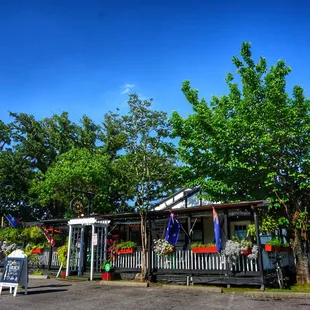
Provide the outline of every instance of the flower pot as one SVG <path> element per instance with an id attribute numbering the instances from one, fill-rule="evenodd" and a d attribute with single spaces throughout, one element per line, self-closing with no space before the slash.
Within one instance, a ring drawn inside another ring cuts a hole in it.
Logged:
<path id="1" fill-rule="evenodd" d="M 34 248 L 31 250 L 31 254 L 42 254 L 43 253 L 43 249 L 38 248 Z"/>
<path id="2" fill-rule="evenodd" d="M 239 253 L 243 256 L 247 256 L 251 254 L 251 249 L 246 249 L 248 250 L 241 251 L 241 253 Z"/>
<path id="3" fill-rule="evenodd" d="M 102 277 L 102 280 L 109 281 L 111 281 L 113 278 L 113 272 L 107 272 L 105 271 L 101 273 Z"/>
<path id="4" fill-rule="evenodd" d="M 130 248 L 128 249 L 121 249 L 116 251 L 117 254 L 133 254 L 134 252 L 134 248 Z"/>
<path id="5" fill-rule="evenodd" d="M 268 244 L 265 244 L 265 251 L 268 252 L 274 252 L 272 251 L 279 252 L 288 252 L 292 249 L 290 247 L 276 246 Z"/>
<path id="6" fill-rule="evenodd" d="M 72 270 L 74 271 L 69 271 L 69 276 L 75 276 L 79 273 L 78 272 L 77 270 Z M 64 279 L 66 279 L 66 269 L 63 269 L 61 272 L 61 277 Z"/>
<path id="7" fill-rule="evenodd" d="M 208 246 L 204 247 L 197 247 L 192 249 L 192 252 L 195 253 L 217 253 L 217 251 L 216 246 Z"/>
<path id="8" fill-rule="evenodd" d="M 66 270 L 62 270 L 64 271 L 61 271 L 61 277 L 64 279 L 66 279 Z"/>

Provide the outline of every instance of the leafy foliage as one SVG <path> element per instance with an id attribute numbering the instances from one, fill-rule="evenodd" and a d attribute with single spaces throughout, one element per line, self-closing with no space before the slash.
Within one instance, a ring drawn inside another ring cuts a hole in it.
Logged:
<path id="1" fill-rule="evenodd" d="M 137 244 L 135 242 L 131 241 L 123 241 L 125 242 L 118 243 L 116 244 L 116 248 L 119 250 L 124 249 L 128 249 L 135 248 Z"/>

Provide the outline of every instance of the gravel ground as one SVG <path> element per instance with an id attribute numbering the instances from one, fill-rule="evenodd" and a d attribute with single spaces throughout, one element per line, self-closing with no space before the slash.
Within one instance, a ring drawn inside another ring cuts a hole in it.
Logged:
<path id="1" fill-rule="evenodd" d="M 103 286 L 96 282 L 76 282 L 62 281 L 54 279 L 49 279 L 45 280 L 30 280 L 28 291 L 28 295 L 24 295 L 21 289 L 15 298 L 10 294 L 6 287 L 0 296 L 0 310 L 7 310 L 30 309 L 37 310 L 62 309 L 66 310 L 73 309 L 107 309 L 124 310 L 157 309 L 155 310 L 168 309 L 184 310 L 195 309 L 236 309 L 240 310 L 263 309 L 305 309 L 310 310 L 310 299 L 275 299 L 246 297 L 241 293 L 226 293 L 222 294 L 214 293 L 208 293 L 190 290 L 192 292 L 180 291 L 166 290 L 158 286 L 148 288 Z"/>

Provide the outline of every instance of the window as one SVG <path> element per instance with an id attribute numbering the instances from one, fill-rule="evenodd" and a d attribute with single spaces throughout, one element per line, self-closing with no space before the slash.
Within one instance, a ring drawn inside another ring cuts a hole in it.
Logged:
<path id="1" fill-rule="evenodd" d="M 231 238 L 236 237 L 239 239 L 245 239 L 247 236 L 247 229 L 250 222 L 251 221 L 233 221 L 231 222 L 230 223 L 230 230 Z"/>
<path id="2" fill-rule="evenodd" d="M 234 228 L 234 236 L 238 238 L 239 239 L 245 239 L 247 235 L 247 229 L 246 225 L 235 225 Z"/>

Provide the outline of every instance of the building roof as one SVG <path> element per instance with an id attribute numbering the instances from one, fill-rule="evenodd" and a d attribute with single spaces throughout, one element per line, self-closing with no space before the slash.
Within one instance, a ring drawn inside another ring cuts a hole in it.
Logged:
<path id="1" fill-rule="evenodd" d="M 256 200 L 254 201 L 248 201 L 229 203 L 213 204 L 187 208 L 153 211 L 147 211 L 147 218 L 154 218 L 167 217 L 172 212 L 179 215 L 186 214 L 190 214 L 201 213 L 211 211 L 213 207 L 217 210 L 241 209 L 246 209 L 266 207 L 272 203 L 266 200 Z M 119 219 L 135 219 L 140 217 L 140 213 L 125 213 L 121 214 L 116 214 L 102 215 L 97 218 L 104 219 L 116 220 Z"/>

